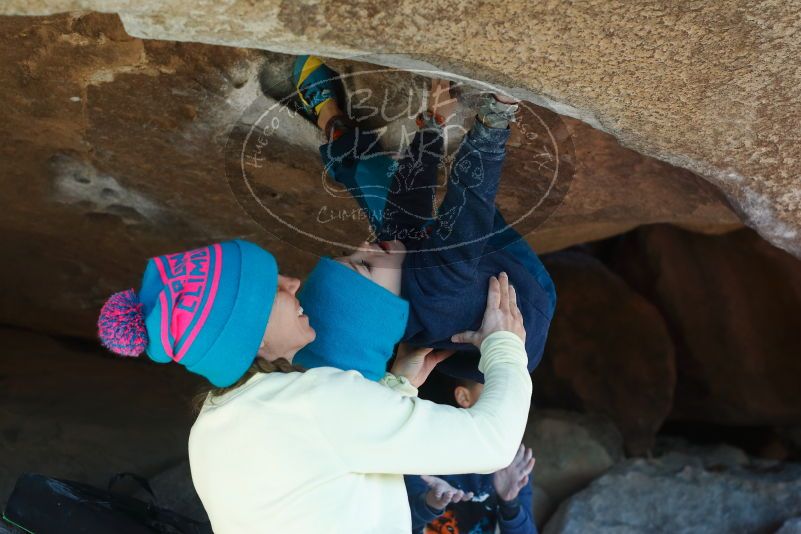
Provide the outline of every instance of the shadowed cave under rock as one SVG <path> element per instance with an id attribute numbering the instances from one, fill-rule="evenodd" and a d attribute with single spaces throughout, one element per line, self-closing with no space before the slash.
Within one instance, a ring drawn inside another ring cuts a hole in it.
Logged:
<path id="1" fill-rule="evenodd" d="M 130 470 L 151 478 L 160 501 L 190 516 L 204 517 L 186 467 L 186 440 L 193 418 L 192 400 L 203 381 L 171 365 L 115 358 L 99 349 L 94 337 L 97 313 L 108 293 L 137 284 L 146 257 L 238 236 L 263 244 L 276 254 L 282 269 L 303 279 L 319 255 L 340 252 L 338 245 L 319 246 L 274 227 L 243 198 L 230 174 L 231 147 L 238 126 L 252 126 L 263 111 L 286 96 L 289 55 L 253 49 L 132 37 L 114 14 L 76 12 L 51 16 L 0 16 L 0 94 L 7 103 L 2 120 L 0 242 L 6 251 L 0 293 L 0 397 L 0 504 L 4 503 L 20 473 L 35 471 L 103 486 L 111 474 Z M 576 119 L 528 102 L 528 112 L 550 131 L 565 173 L 557 194 L 525 227 L 525 237 L 540 254 L 556 284 L 559 300 L 542 363 L 533 374 L 534 396 L 525 441 L 536 453 L 534 510 L 545 533 L 586 531 L 589 525 L 612 532 L 622 522 L 634 531 L 693 528 L 706 532 L 775 532 L 801 515 L 801 315 L 801 263 L 747 228 L 722 192 L 703 177 L 622 146 L 616 138 Z M 254 184 L 258 199 L 291 222 L 315 223 L 323 174 L 318 152 L 320 133 L 300 117 L 289 118 L 260 163 Z M 332 66 L 349 75 L 344 84 L 350 95 L 369 87 L 396 108 L 421 100 L 426 73 L 382 69 L 358 59 L 331 59 Z M 532 194 L 530 179 L 542 172 L 525 162 L 533 145 L 520 136 L 513 139 L 497 203 L 505 213 L 525 212 Z M 365 220 L 346 216 L 324 229 L 328 240 L 355 244 L 365 236 Z M 387 138 L 397 142 L 414 117 L 403 116 L 387 123 Z M 345 197 L 331 200 L 333 208 L 350 214 L 355 204 Z M 660 515 L 645 512 L 657 502 Z M 700 504 L 686 507 L 687 494 Z"/>

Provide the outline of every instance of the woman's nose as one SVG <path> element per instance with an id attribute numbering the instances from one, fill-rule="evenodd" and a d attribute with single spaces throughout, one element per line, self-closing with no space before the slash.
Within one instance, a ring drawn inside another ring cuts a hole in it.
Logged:
<path id="1" fill-rule="evenodd" d="M 301 283 L 299 279 L 282 275 L 279 275 L 279 286 L 284 290 L 294 295 L 299 288 Z"/>

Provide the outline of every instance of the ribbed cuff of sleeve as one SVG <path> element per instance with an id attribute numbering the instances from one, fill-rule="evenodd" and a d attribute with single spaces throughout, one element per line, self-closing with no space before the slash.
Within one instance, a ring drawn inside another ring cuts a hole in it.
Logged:
<path id="1" fill-rule="evenodd" d="M 441 515 L 445 513 L 445 509 L 436 509 L 430 506 L 426 501 L 426 496 L 427 492 L 423 492 L 418 498 L 420 501 L 418 510 L 424 510 L 426 514 L 420 514 L 421 516 L 425 515 L 424 520 L 428 522 L 432 521 Z"/>
<path id="2" fill-rule="evenodd" d="M 527 364 L 527 357 L 524 343 L 518 335 L 508 331 L 498 331 L 486 337 L 483 341 L 480 347 L 481 356 L 478 367 L 480 372 L 486 374 L 489 367 L 498 363 L 521 363 L 524 368 Z"/>
<path id="3" fill-rule="evenodd" d="M 498 508 L 500 515 L 502 519 L 508 522 L 514 520 L 520 512 L 520 505 L 519 501 L 516 497 L 510 501 L 505 501 L 499 498 L 498 501 Z"/>
<path id="4" fill-rule="evenodd" d="M 417 397 L 418 393 L 417 388 L 412 385 L 407 378 L 402 376 L 398 377 L 388 372 L 379 381 L 379 383 L 399 393 L 404 396 Z"/>

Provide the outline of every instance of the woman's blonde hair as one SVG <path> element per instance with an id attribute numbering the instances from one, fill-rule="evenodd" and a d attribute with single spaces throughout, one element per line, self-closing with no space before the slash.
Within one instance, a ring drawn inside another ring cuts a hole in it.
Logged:
<path id="1" fill-rule="evenodd" d="M 236 389 L 244 384 L 251 378 L 257 374 L 278 372 L 282 373 L 299 372 L 303 372 L 307 369 L 293 364 L 284 358 L 278 358 L 271 361 L 257 356 L 252 364 L 242 377 L 230 386 L 224 387 L 215 387 L 210 389 L 206 389 L 195 396 L 193 404 L 196 412 L 200 412 L 206 398 L 211 398 L 218 397 Z"/>

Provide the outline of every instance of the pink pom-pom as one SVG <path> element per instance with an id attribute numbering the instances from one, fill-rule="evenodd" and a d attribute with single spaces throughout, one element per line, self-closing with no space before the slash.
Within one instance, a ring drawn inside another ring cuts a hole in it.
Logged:
<path id="1" fill-rule="evenodd" d="M 139 356 L 147 347 L 148 339 L 142 305 L 133 289 L 129 289 L 112 295 L 102 307 L 98 321 L 98 334 L 102 344 L 114 353 L 126 356 Z"/>

